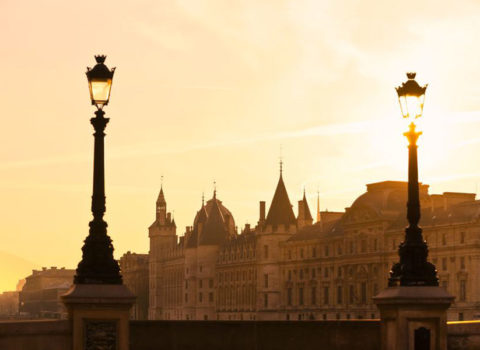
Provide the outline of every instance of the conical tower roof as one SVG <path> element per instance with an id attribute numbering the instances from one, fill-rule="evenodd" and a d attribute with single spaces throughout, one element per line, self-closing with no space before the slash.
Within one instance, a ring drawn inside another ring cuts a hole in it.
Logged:
<path id="1" fill-rule="evenodd" d="M 161 186 L 160 192 L 157 199 L 157 204 L 166 204 L 166 202 L 163 190 L 163 186 Z"/>
<path id="2" fill-rule="evenodd" d="M 204 227 L 207 221 L 208 217 L 208 213 L 207 213 L 205 205 L 202 202 L 202 206 L 201 208 L 198 212 L 195 220 L 193 230 L 187 242 L 187 248 L 193 248 L 198 246 L 200 233 L 199 224 L 202 224 L 202 231 L 204 231 Z"/>
<path id="3" fill-rule="evenodd" d="M 312 220 L 313 222 L 313 218 L 310 211 L 306 197 L 305 190 L 304 191 L 303 198 L 302 200 L 304 208 L 304 220 Z"/>
<path id="4" fill-rule="evenodd" d="M 285 185 L 283 181 L 282 173 L 280 173 L 280 177 L 277 186 L 266 220 L 266 225 L 278 225 L 282 224 L 287 226 L 292 224 L 295 225 L 296 221 L 294 213 L 288 195 Z"/>

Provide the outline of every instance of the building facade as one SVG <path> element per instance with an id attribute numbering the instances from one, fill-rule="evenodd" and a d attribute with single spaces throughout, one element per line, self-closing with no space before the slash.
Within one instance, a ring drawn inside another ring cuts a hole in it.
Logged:
<path id="1" fill-rule="evenodd" d="M 123 280 L 123 282 L 136 297 L 136 301 L 130 310 L 130 316 L 132 320 L 148 320 L 149 290 L 149 273 L 148 254 L 136 254 L 129 251 L 120 258 L 119 263 Z"/>
<path id="2" fill-rule="evenodd" d="M 167 211 L 165 196 L 161 189 L 156 205 L 157 213 L 155 222 L 149 227 L 150 249 L 148 258 L 149 276 L 149 319 L 232 320 L 277 320 L 362 319 L 379 318 L 378 311 L 371 298 L 387 286 L 388 274 L 394 262 L 398 261 L 398 246 L 403 241 L 406 218 L 407 182 L 386 181 L 367 185 L 367 191 L 359 197 L 343 212 L 318 211 L 315 224 L 305 196 L 298 203 L 298 211 L 295 215 L 281 174 L 267 214 L 265 201 L 260 203 L 258 224 L 254 227 L 247 226 L 238 234 L 233 215 L 216 196 L 202 204 L 194 219 L 193 226 L 187 227 L 184 236 L 177 237 L 175 223 Z M 480 319 L 480 282 L 479 278 L 480 254 L 480 201 L 475 201 L 475 194 L 447 192 L 441 195 L 429 194 L 427 185 L 420 185 L 422 213 L 421 225 L 430 250 L 429 258 L 437 267 L 440 284 L 457 298 L 448 312 L 449 320 Z"/>

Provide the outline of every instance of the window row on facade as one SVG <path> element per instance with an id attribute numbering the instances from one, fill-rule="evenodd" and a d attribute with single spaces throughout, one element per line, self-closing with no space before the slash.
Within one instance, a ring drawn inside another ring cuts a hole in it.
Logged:
<path id="1" fill-rule="evenodd" d="M 310 287 L 301 286 L 294 288 L 290 287 L 286 289 L 286 296 L 285 303 L 287 307 L 298 306 L 309 306 L 330 305 L 335 303 L 339 305 L 364 305 L 371 304 L 371 297 L 378 294 L 379 288 L 377 283 L 373 283 L 361 282 L 361 283 L 345 285 L 337 285 L 333 292 L 330 286 Z"/>
<path id="2" fill-rule="evenodd" d="M 368 253 L 392 250 L 397 250 L 399 245 L 403 239 L 403 233 L 399 232 L 395 237 L 381 239 L 377 238 L 366 238 L 358 237 L 347 240 L 343 240 L 336 243 L 318 244 L 314 246 L 295 246 L 293 247 L 285 246 L 284 258 L 287 260 L 310 259 L 335 256 L 340 256 L 346 254 Z M 428 234 L 424 236 L 430 247 L 439 246 L 446 246 L 451 240 L 447 233 L 436 234 L 432 233 Z M 457 234 L 458 238 L 454 240 L 461 244 L 466 244 L 466 232 L 462 231 Z M 438 235 L 441 239 L 435 239 Z M 383 248 L 379 245 L 384 244 Z"/>

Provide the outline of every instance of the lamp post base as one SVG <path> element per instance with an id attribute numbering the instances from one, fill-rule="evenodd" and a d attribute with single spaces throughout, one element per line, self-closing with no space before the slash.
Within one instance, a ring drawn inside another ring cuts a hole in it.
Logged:
<path id="1" fill-rule="evenodd" d="M 427 286 L 418 287 L 412 286 L 410 287 L 391 287 L 384 290 L 372 299 L 380 310 L 381 324 L 381 350 L 447 350 L 447 336 L 446 311 L 455 298 L 447 293 L 443 287 Z"/>
<path id="2" fill-rule="evenodd" d="M 129 311 L 136 298 L 128 289 L 125 285 L 91 284 L 74 284 L 67 293 L 62 296 L 62 300 L 67 307 L 69 318 L 72 323 L 72 350 L 89 350 L 100 349 L 129 350 Z"/>

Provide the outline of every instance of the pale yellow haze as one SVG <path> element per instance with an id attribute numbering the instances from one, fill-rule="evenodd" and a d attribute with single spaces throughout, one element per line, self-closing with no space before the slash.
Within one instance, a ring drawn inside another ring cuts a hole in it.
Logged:
<path id="1" fill-rule="evenodd" d="M 181 235 L 201 205 L 202 190 L 209 199 L 216 179 L 219 199 L 231 210 L 238 226 L 258 221 L 258 200 L 270 202 L 278 179 L 280 146 L 283 150 L 284 177 L 293 205 L 301 197 L 304 186 L 313 211 L 319 189 L 322 210 L 342 210 L 364 191 L 368 182 L 407 179 L 407 152 L 403 121 L 394 87 L 406 80 L 406 71 L 416 71 L 419 84 L 428 84 L 419 143 L 420 181 L 431 185 L 430 192 L 456 191 L 475 192 L 480 178 L 480 1 L 340 1 L 336 0 L 212 1 L 34 1 L 0 0 L 0 235 L 0 290 L 13 290 L 19 278 L 42 266 L 76 267 L 88 229 L 92 181 L 93 131 L 89 121 L 95 111 L 89 100 L 86 67 L 95 65 L 94 54 L 105 54 L 108 68 L 116 67 L 109 105 L 103 108 L 110 120 L 106 130 L 106 171 L 107 219 L 117 258 L 127 251 L 148 252 L 147 228 L 153 220 L 162 174 L 168 210 L 173 212 Z"/>

